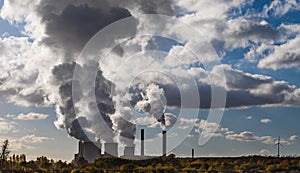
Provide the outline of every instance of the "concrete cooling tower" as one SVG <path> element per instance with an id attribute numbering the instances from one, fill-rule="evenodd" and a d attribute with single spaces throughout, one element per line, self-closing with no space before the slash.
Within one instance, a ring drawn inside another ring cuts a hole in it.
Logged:
<path id="1" fill-rule="evenodd" d="M 93 162 L 101 156 L 100 149 L 100 144 L 95 142 L 84 142 L 84 150 L 83 157 L 89 162 Z"/>
<path id="2" fill-rule="evenodd" d="M 101 154 L 101 145 L 100 141 L 98 142 L 93 142 L 89 141 L 85 142 L 79 141 L 79 150 L 77 154 L 75 154 L 75 161 L 79 161 L 80 158 L 84 158 L 86 160 L 90 163 L 94 162 L 97 159 L 103 157 L 118 157 L 118 143 L 112 142 L 108 143 L 104 143 L 104 154 Z M 155 156 L 146 156 L 144 152 L 145 148 L 145 133 L 144 129 L 141 129 L 141 151 L 140 155 L 135 155 L 135 146 L 125 146 L 124 149 L 124 155 L 120 157 L 122 157 L 128 159 L 139 159 L 152 158 Z M 162 156 L 166 156 L 167 152 L 167 131 L 163 130 L 162 133 Z M 192 150 L 192 155 L 194 155 L 194 150 Z"/>
<path id="3" fill-rule="evenodd" d="M 135 148 L 134 146 L 126 146 L 124 149 L 124 156 L 128 158 L 130 158 L 134 156 L 134 152 Z"/>
<path id="4" fill-rule="evenodd" d="M 114 156 L 118 157 L 118 143 L 104 143 L 104 151 L 105 151 L 104 155 L 107 156 Z"/>

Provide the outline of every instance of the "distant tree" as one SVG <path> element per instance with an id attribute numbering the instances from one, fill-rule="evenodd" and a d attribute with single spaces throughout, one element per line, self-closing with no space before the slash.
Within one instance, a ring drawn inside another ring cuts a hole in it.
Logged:
<path id="1" fill-rule="evenodd" d="M 9 141 L 7 140 L 6 139 L 3 143 L 1 150 L 0 157 L 0 163 L 2 167 L 4 163 L 5 165 L 5 161 L 6 162 L 10 152 L 8 146 L 9 148 Z"/>
<path id="2" fill-rule="evenodd" d="M 19 155 L 16 155 L 16 162 L 19 163 L 20 162 L 20 158 Z"/>
<path id="3" fill-rule="evenodd" d="M 20 160 L 20 162 L 26 162 L 26 155 L 25 154 L 21 154 L 19 158 Z"/>
<path id="4" fill-rule="evenodd" d="M 36 159 L 36 164 L 41 168 L 47 168 L 51 165 L 47 157 L 43 156 L 39 157 Z"/>

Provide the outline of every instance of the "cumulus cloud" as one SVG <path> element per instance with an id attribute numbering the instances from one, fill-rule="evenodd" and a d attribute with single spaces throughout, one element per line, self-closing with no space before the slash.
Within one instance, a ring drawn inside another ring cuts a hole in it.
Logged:
<path id="1" fill-rule="evenodd" d="M 192 128 L 193 126 L 196 133 L 203 133 L 204 136 L 209 137 L 207 136 L 216 137 L 223 137 L 228 140 L 243 142 L 259 142 L 263 144 L 272 145 L 276 144 L 278 139 L 277 138 L 270 135 L 266 135 L 260 136 L 251 131 L 246 131 L 238 132 L 238 133 L 225 127 L 223 127 L 219 124 L 213 122 L 209 122 L 205 120 L 190 119 L 180 118 L 177 126 L 175 127 L 181 129 L 185 129 L 192 126 Z M 280 143 L 283 145 L 289 145 L 293 144 L 294 141 L 298 140 L 298 136 L 297 135 L 294 135 L 290 136 L 288 140 L 287 140 L 283 138 L 280 139 Z M 192 138 L 196 136 L 194 135 L 190 136 L 187 137 Z"/>
<path id="2" fill-rule="evenodd" d="M 187 8 L 187 9 L 192 12 L 182 16 L 181 19 L 186 22 L 194 25 L 207 38 L 209 42 L 211 42 L 215 49 L 223 55 L 229 50 L 240 47 L 246 47 L 254 43 L 256 44 L 267 43 L 271 44 L 278 41 L 282 39 L 283 33 L 277 28 L 273 28 L 269 23 L 256 20 L 246 16 L 235 17 L 235 18 L 228 17 L 230 9 L 238 8 L 243 8 L 244 5 L 250 4 L 253 2 L 237 1 L 229 1 L 225 2 L 213 1 L 215 2 L 207 1 L 196 2 L 190 1 L 186 2 L 179 2 L 180 5 Z"/>
<path id="3" fill-rule="evenodd" d="M 267 149 L 261 149 L 259 152 L 259 154 L 264 155 L 268 155 L 272 153 Z"/>
<path id="4" fill-rule="evenodd" d="M 245 131 L 235 134 L 230 134 L 226 135 L 226 139 L 239 141 L 244 142 L 253 142 L 257 141 L 261 142 L 265 144 L 275 144 L 274 139 L 273 137 L 269 136 L 256 136 L 253 132 L 249 131 Z"/>
<path id="5" fill-rule="evenodd" d="M 0 120 L 0 131 L 1 133 L 5 133 L 14 132 L 16 128 L 17 123 L 15 122 L 8 121 L 4 120 Z"/>
<path id="6" fill-rule="evenodd" d="M 267 15 L 273 15 L 277 17 L 280 17 L 288 13 L 289 12 L 296 10 L 300 10 L 299 4 L 300 5 L 299 1 L 295 0 L 275 0 L 268 6 L 264 6 L 264 14 Z"/>
<path id="7" fill-rule="evenodd" d="M 272 122 L 271 119 L 265 118 L 263 119 L 261 119 L 260 122 L 264 124 L 267 124 Z"/>
<path id="8" fill-rule="evenodd" d="M 233 132 L 229 133 L 224 137 L 229 140 L 233 140 L 243 142 L 260 142 L 264 144 L 271 145 L 272 145 L 276 144 L 277 140 L 277 139 L 271 136 L 259 136 L 254 134 L 256 133 L 249 131 L 243 131 L 239 133 L 235 133 Z M 290 145 L 293 143 L 289 141 L 282 138 L 281 137 L 280 142 L 283 145 Z"/>
<path id="9" fill-rule="evenodd" d="M 226 128 L 223 128 L 218 124 L 214 122 L 209 122 L 204 120 L 200 120 L 200 122 L 196 124 L 196 129 L 195 131 L 200 133 L 201 131 L 204 137 L 212 136 L 216 137 L 221 136 L 223 136 L 222 132 L 226 132 L 230 131 Z"/>
<path id="10" fill-rule="evenodd" d="M 297 59 L 299 54 L 297 41 L 292 39 L 296 33 L 299 33 L 299 24 L 283 24 L 277 27 L 262 19 L 269 17 L 269 15 L 281 16 L 293 10 L 299 10 L 299 2 L 295 0 L 287 1 L 288 0 L 282 1 L 278 0 L 274 1 L 268 6 L 266 5 L 262 13 L 258 13 L 252 14 L 250 8 L 246 14 L 247 15 L 238 15 L 238 17 L 231 13 L 229 9 L 235 9 L 238 11 L 246 5 L 251 5 L 254 1 L 236 1 L 228 1 L 220 3 L 218 0 L 213 2 L 209 1 L 194 2 L 192 1 L 178 2 L 179 6 L 185 7 L 190 12 L 180 17 L 183 21 L 193 25 L 203 34 L 221 56 L 225 56 L 227 53 L 236 48 L 250 48 L 249 52 L 245 53 L 245 58 L 251 62 L 255 63 L 258 60 L 260 60 L 258 67 L 276 69 L 283 68 L 298 67 L 299 63 Z M 256 16 L 260 16 L 262 20 L 258 20 Z M 287 39 L 291 44 L 286 44 Z M 230 15 L 236 16 L 232 17 Z M 267 54 L 268 56 L 264 58 Z"/>
<path id="11" fill-rule="evenodd" d="M 15 114 L 14 119 L 21 120 L 40 120 L 45 119 L 50 115 L 39 113 L 29 112 L 31 113 L 26 114 L 20 113 L 22 114 L 16 115 Z"/>
<path id="12" fill-rule="evenodd" d="M 45 141 L 51 139 L 47 137 L 43 137 L 37 136 L 33 134 L 34 135 L 27 135 L 22 137 L 18 139 L 16 139 L 16 142 L 23 142 L 29 144 L 41 143 Z"/>
<path id="13" fill-rule="evenodd" d="M 293 135 L 289 137 L 290 142 L 291 141 L 295 141 L 298 140 L 298 136 L 297 135 Z"/>
<path id="14" fill-rule="evenodd" d="M 293 144 L 293 141 L 290 141 L 283 138 L 280 138 L 280 143 L 283 145 L 289 145 Z"/>
<path id="15" fill-rule="evenodd" d="M 33 134 L 29 135 L 28 135 L 17 138 L 18 137 L 11 137 L 1 136 L 1 138 L 4 138 L 9 140 L 10 145 L 10 149 L 15 152 L 18 151 L 22 152 L 24 149 L 31 150 L 35 149 L 35 144 L 39 144 L 44 142 L 48 140 L 52 140 L 49 137 L 37 136 Z"/>
<path id="16" fill-rule="evenodd" d="M 155 118 L 151 116 L 144 116 L 142 117 L 138 117 L 133 121 L 137 124 L 141 124 L 145 125 L 149 124 L 153 124 L 157 122 Z"/>
<path id="17" fill-rule="evenodd" d="M 192 126 L 195 128 L 195 132 L 199 133 L 204 132 L 203 136 L 221 137 L 225 137 L 225 139 L 230 140 L 242 142 L 259 142 L 263 144 L 272 145 L 276 144 L 277 140 L 277 138 L 270 135 L 268 135 L 260 136 L 251 131 L 243 131 L 239 133 L 236 133 L 236 132 L 229 129 L 230 128 L 223 127 L 219 124 L 213 122 L 209 122 L 205 120 L 196 120 L 180 118 L 179 121 L 177 128 L 181 129 L 185 129 L 188 127 Z M 299 136 L 293 135 L 288 139 L 290 140 L 287 140 L 283 138 L 280 139 L 281 144 L 286 145 L 291 145 L 293 141 L 297 140 Z"/>
<path id="18" fill-rule="evenodd" d="M 245 119 L 250 120 L 252 119 L 252 116 L 249 116 L 245 117 Z"/>
<path id="19" fill-rule="evenodd" d="M 197 124 L 198 120 L 196 119 L 189 119 L 185 118 L 181 118 L 179 119 L 178 128 L 184 129 L 188 129 L 186 128 L 194 126 Z"/>
<path id="20" fill-rule="evenodd" d="M 300 66 L 300 35 L 297 36 L 297 37 L 291 40 L 287 41 L 287 43 L 278 46 L 274 46 L 272 50 L 272 53 L 270 54 L 266 57 L 260 60 L 258 64 L 258 67 L 263 68 L 267 68 L 275 70 L 283 68 L 295 68 Z"/>
<path id="21" fill-rule="evenodd" d="M 233 38 L 234 38 L 240 43 L 242 43 L 242 45 L 246 45 L 248 39 L 249 40 L 259 43 L 263 42 L 272 43 L 275 41 L 280 39 L 281 35 L 280 31 L 277 30 L 271 27 L 268 23 L 264 22 L 260 22 L 249 20 L 246 19 L 242 17 L 242 18 L 233 19 L 228 21 L 228 30 L 225 31 L 227 37 L 232 39 Z M 233 39 L 231 45 L 232 44 L 234 44 L 234 40 Z"/>
<path id="22" fill-rule="evenodd" d="M 40 68 L 42 66 L 46 64 L 51 66 L 53 60 L 47 59 L 43 59 L 36 56 L 38 54 L 41 56 L 48 55 L 46 56 L 53 57 L 49 54 L 50 50 L 35 43 L 30 42 L 28 38 L 24 37 L 11 37 L 0 39 L 0 49 L 1 51 L 0 56 L 2 61 L 0 64 L 1 69 L 0 86 L 0 96 L 3 101 L 12 102 L 22 105 L 27 106 L 31 105 L 40 106 L 44 106 L 49 105 L 50 102 L 47 98 L 48 94 L 44 91 L 48 86 L 44 84 L 48 81 L 44 79 L 48 76 L 46 75 L 40 76 L 50 69 Z M 28 61 L 29 58 L 32 61 Z"/>
<path id="23" fill-rule="evenodd" d="M 226 108 L 237 107 L 262 106 L 262 105 L 269 106 L 290 106 L 288 105 L 299 106 L 299 91 L 297 87 L 293 85 L 289 85 L 286 81 L 277 81 L 271 77 L 263 75 L 246 73 L 240 70 L 234 69 L 231 66 L 222 64 L 224 65 L 215 66 L 211 72 L 204 71 L 200 69 L 195 68 L 189 69 L 190 74 L 194 76 L 198 81 L 198 89 L 200 96 L 200 108 L 209 108 L 211 103 L 211 86 L 218 90 L 227 92 Z M 169 84 L 160 86 L 166 91 L 166 95 L 167 103 L 173 106 L 180 106 L 180 93 L 176 86 Z M 220 78 L 224 72 L 225 78 L 220 79 Z"/>

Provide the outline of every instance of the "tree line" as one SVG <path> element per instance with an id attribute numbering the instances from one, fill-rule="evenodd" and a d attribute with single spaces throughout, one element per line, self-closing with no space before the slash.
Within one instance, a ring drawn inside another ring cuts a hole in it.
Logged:
<path id="1" fill-rule="evenodd" d="M 191 173 L 202 172 L 300 172 L 300 157 L 283 157 L 279 158 L 275 157 L 257 156 L 234 157 L 220 158 L 178 158 L 173 154 L 165 157 L 161 157 L 145 160 L 130 160 L 114 157 L 99 158 L 93 163 L 89 163 L 83 158 L 73 161 L 69 163 L 65 161 L 55 161 L 44 156 L 39 157 L 34 160 L 26 161 L 26 154 L 16 155 L 10 155 L 9 145 L 9 141 L 5 140 L 1 146 L 0 161 L 0 173 L 12 172 L 17 173 L 38 172 L 69 173 L 84 173 L 129 172 L 149 173 L 147 172 L 156 173 L 161 173 L 187 172 Z"/>

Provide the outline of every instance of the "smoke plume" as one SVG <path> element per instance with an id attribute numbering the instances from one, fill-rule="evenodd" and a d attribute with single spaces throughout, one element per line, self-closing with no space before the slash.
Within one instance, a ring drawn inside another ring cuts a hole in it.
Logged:
<path id="1" fill-rule="evenodd" d="M 97 1 L 69 0 L 45 0 L 33 2 L 30 6 L 27 17 L 24 17 L 25 31 L 32 40 L 18 40 L 19 43 L 25 44 L 18 47 L 26 47 L 24 55 L 40 55 L 33 58 L 25 56 L 23 61 L 9 62 L 16 67 L 9 67 L 8 74 L 4 74 L 0 76 L 1 96 L 9 97 L 9 101 L 19 103 L 23 100 L 22 105 L 55 105 L 58 118 L 54 124 L 59 128 L 66 129 L 69 135 L 83 141 L 101 139 L 108 142 L 112 141 L 116 134 L 130 140 L 120 139 L 125 145 L 132 145 L 136 129 L 135 125 L 130 122 L 131 113 L 129 107 L 128 101 L 121 101 L 116 93 L 111 92 L 116 88 L 113 83 L 105 77 L 99 66 L 98 62 L 92 62 L 92 66 L 97 66 L 98 70 L 95 79 L 88 75 L 91 73 L 88 71 L 90 63 L 85 58 L 80 63 L 76 59 L 83 48 L 90 39 L 99 31 L 108 25 L 119 20 L 132 16 L 132 14 L 147 13 L 173 14 L 174 10 L 171 0 L 157 0 L 149 2 L 138 0 L 101 0 Z M 75 68 L 83 74 L 84 81 L 94 80 L 94 90 L 86 91 L 82 90 L 84 84 L 73 78 Z M 132 33 L 136 33 L 138 23 L 138 19 L 136 25 L 129 28 Z M 122 48 L 112 50 L 121 57 L 122 55 Z M 10 1 L 5 4 L 14 5 L 18 6 L 18 1 Z M 18 80 L 10 80 L 12 75 L 16 76 L 17 73 Z M 30 52 L 26 52 L 27 49 L 36 51 Z M 28 58 L 32 58 L 32 61 L 28 61 Z M 95 101 L 91 99 L 95 96 Z M 48 52 L 43 55 L 42 52 Z M 34 47 L 40 48 L 35 50 Z M 126 33 L 122 35 L 126 37 Z M 114 38 L 117 40 L 122 38 Z"/>
<path id="2" fill-rule="evenodd" d="M 143 112 L 148 113 L 154 117 L 161 125 L 164 129 L 166 126 L 166 120 L 165 107 L 167 103 L 164 90 L 157 85 L 153 84 L 151 84 L 147 86 L 141 84 L 140 86 L 139 84 L 139 88 L 142 92 L 140 93 L 142 98 L 142 99 L 135 104 L 135 108 L 139 111 Z M 167 114 L 168 118 L 172 119 L 169 114 Z M 169 121 L 168 122 L 168 123 L 173 122 L 173 120 Z"/>

